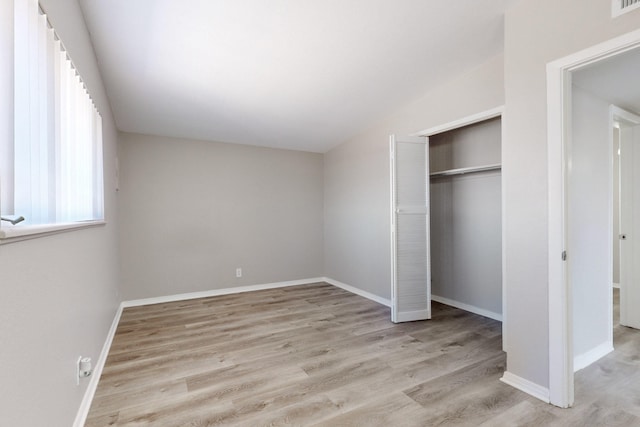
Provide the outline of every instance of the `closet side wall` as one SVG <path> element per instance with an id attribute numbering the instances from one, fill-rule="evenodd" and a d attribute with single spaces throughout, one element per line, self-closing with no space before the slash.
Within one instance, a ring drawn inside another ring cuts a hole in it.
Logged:
<path id="1" fill-rule="evenodd" d="M 574 369 L 580 369 L 593 361 L 611 346 L 610 308 L 607 303 L 611 297 L 612 271 L 609 266 L 612 261 L 611 242 L 610 203 L 609 199 L 612 183 L 610 175 L 612 171 L 609 137 L 611 130 L 609 126 L 609 103 L 573 84 L 572 93 L 572 142 L 570 147 L 571 169 L 568 177 L 567 196 L 568 274 L 573 296 L 573 339 Z"/>
<path id="2" fill-rule="evenodd" d="M 432 295 L 435 300 L 447 300 L 501 316 L 502 304 L 501 172 L 497 170 L 442 177 L 432 177 L 431 182 L 431 229 Z M 501 120 L 497 118 L 430 137 L 430 172 L 500 163 L 501 137 Z"/>

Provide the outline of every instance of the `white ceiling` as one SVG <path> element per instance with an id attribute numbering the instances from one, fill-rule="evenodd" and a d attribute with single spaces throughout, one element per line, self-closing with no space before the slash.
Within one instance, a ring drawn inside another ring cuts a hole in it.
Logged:
<path id="1" fill-rule="evenodd" d="M 640 85 L 638 79 L 640 75 L 640 47 L 625 53 L 617 55 L 579 70 L 572 73 L 572 79 L 573 83 L 619 107 L 640 115 Z"/>
<path id="2" fill-rule="evenodd" d="M 222 0 L 80 0 L 118 128 L 122 131 L 322 152 L 354 136 L 376 121 L 451 77 L 483 62 L 503 50 L 503 15 L 511 0 Z"/>

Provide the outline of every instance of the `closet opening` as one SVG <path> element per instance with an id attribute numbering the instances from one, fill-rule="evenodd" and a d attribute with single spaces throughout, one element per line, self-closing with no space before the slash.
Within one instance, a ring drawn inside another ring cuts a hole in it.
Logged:
<path id="1" fill-rule="evenodd" d="M 501 175 L 501 118 L 497 117 L 434 135 L 429 137 L 430 201 L 431 219 L 430 223 L 431 269 L 431 300 L 502 321 L 502 254 Z"/>
<path id="2" fill-rule="evenodd" d="M 503 245 L 501 152 L 502 148 L 502 108 L 497 108 L 444 125 L 418 132 L 415 137 L 403 138 L 391 137 L 391 201 L 392 277 L 392 321 L 397 322 L 427 319 L 431 318 L 431 300 L 503 322 L 504 329 Z"/>

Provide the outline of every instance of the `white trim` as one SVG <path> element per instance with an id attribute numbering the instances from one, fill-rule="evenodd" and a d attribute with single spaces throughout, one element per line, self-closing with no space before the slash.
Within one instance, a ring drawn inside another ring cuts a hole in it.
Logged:
<path id="1" fill-rule="evenodd" d="M 564 408 L 573 405 L 573 367 L 571 294 L 565 264 L 561 257 L 562 252 L 566 249 L 565 212 L 565 149 L 570 140 L 569 134 L 570 126 L 565 126 L 569 121 L 571 103 L 567 101 L 570 94 L 570 82 L 571 72 L 593 63 L 633 49 L 640 46 L 640 30 L 636 30 L 565 57 L 547 64 L 547 121 L 548 139 L 547 143 L 548 161 L 548 293 L 549 315 L 549 389 L 550 403 Z"/>
<path id="2" fill-rule="evenodd" d="M 614 176 L 614 125 L 616 121 L 616 112 L 621 109 L 614 105 L 609 105 L 608 140 L 608 169 L 607 173 L 608 187 L 608 222 L 609 236 L 614 236 L 614 181 L 619 178 Z M 607 292 L 606 300 L 607 314 L 607 342 L 613 351 L 613 292 Z M 611 237 L 607 246 L 608 255 L 607 256 L 607 277 L 614 278 L 614 245 Z M 574 372 L 581 368 L 575 367 L 579 358 L 574 353 Z M 610 286 L 613 287 L 613 281 Z"/>
<path id="3" fill-rule="evenodd" d="M 505 193 L 507 188 L 505 179 L 504 166 L 501 166 L 501 248 L 501 270 L 502 304 L 501 310 L 502 312 L 502 348 L 505 353 L 508 353 L 508 336 L 506 327 L 507 323 L 507 304 L 506 279 L 507 275 L 506 264 L 506 241 L 507 231 L 506 222 L 507 214 Z M 505 150 L 506 145 L 505 117 L 509 112 L 503 107 L 501 119 L 501 159 L 506 159 Z"/>
<path id="4" fill-rule="evenodd" d="M 618 37 L 608 40 L 575 53 L 551 62 L 547 66 L 547 70 L 550 67 L 557 70 L 561 70 L 573 71 L 587 66 L 591 64 L 617 55 L 633 49 L 637 48 L 640 42 L 640 30 L 636 30 Z"/>
<path id="5" fill-rule="evenodd" d="M 323 281 L 327 283 L 340 288 L 373 301 L 385 306 L 391 307 L 391 300 L 387 299 L 363 290 L 352 286 L 327 277 L 323 277 L 320 281 Z"/>
<path id="6" fill-rule="evenodd" d="M 292 286 L 296 286 L 323 282 L 325 278 L 320 277 L 297 280 L 254 285 L 217 289 L 195 292 L 148 298 L 124 301 L 121 305 L 125 308 L 171 302 L 181 301 L 200 298 L 233 294 L 255 291 L 273 289 Z"/>
<path id="7" fill-rule="evenodd" d="M 550 403 L 549 396 L 549 389 L 506 371 L 500 379 L 500 381 L 526 393 L 546 403 Z"/>
<path id="8" fill-rule="evenodd" d="M 161 297 L 124 301 L 120 304 L 108 333 L 97 363 L 92 374 L 90 382 L 87 388 L 73 424 L 74 427 L 82 427 L 86 421 L 98 384 L 101 375 L 124 308 L 168 302 L 173 302 L 198 298 L 231 294 L 293 286 L 325 282 L 329 281 L 325 278 L 321 277 L 310 279 L 289 281 L 258 285 L 229 288 L 198 292 L 179 294 Z"/>
<path id="9" fill-rule="evenodd" d="M 373 301 L 388 307 L 392 306 L 391 301 L 368 292 L 326 277 L 315 278 L 272 283 L 230 288 L 218 289 L 207 291 L 178 294 L 168 296 L 124 301 L 120 304 L 108 333 L 100 355 L 77 413 L 73 426 L 82 427 L 86 421 L 98 384 L 101 375 L 124 308 L 153 304 L 179 301 L 207 297 L 225 295 L 303 285 L 324 282 Z"/>
<path id="10" fill-rule="evenodd" d="M 72 231 L 78 229 L 106 225 L 105 220 L 92 220 L 86 221 L 67 223 L 20 226 L 3 226 L 0 230 L 0 245 L 47 236 L 64 232 Z"/>
<path id="11" fill-rule="evenodd" d="M 490 119 L 502 116 L 504 112 L 504 106 L 500 106 L 488 110 L 465 117 L 460 119 L 430 128 L 411 134 L 411 136 L 428 137 L 434 135 L 480 122 Z"/>
<path id="12" fill-rule="evenodd" d="M 574 396 L 573 390 L 572 343 L 570 336 L 572 315 L 570 309 L 566 264 L 561 257 L 566 247 L 565 216 L 565 155 L 562 141 L 565 135 L 563 108 L 567 88 L 565 73 L 548 65 L 547 70 L 548 126 L 548 190 L 549 198 L 548 213 L 549 217 L 548 230 L 548 263 L 549 345 L 549 382 L 550 402 L 557 406 L 566 408 L 573 404 Z"/>
<path id="13" fill-rule="evenodd" d="M 75 427 L 82 427 L 85 423 L 96 391 L 112 342 L 114 338 L 123 309 L 123 305 L 121 303 L 115 315 L 98 360 L 93 372 L 79 408 L 73 425 Z"/>
<path id="14" fill-rule="evenodd" d="M 625 122 L 631 125 L 640 125 L 640 117 L 638 115 L 623 109 L 615 105 L 610 105 L 610 111 L 614 119 Z"/>
<path id="15" fill-rule="evenodd" d="M 397 288 L 396 284 L 397 278 L 397 252 L 396 229 L 396 191 L 395 187 L 396 175 L 396 162 L 395 164 L 396 148 L 395 135 L 390 135 L 389 139 L 390 153 L 390 161 L 389 170 L 390 176 L 389 180 L 390 184 L 390 201 L 389 205 L 390 209 L 390 242 L 391 260 L 390 270 L 391 298 L 388 305 L 391 309 L 391 317 L 394 321 L 395 309 L 393 308 L 393 304 L 397 299 Z"/>
<path id="16" fill-rule="evenodd" d="M 443 297 L 431 294 L 431 300 L 466 311 L 486 317 L 502 322 L 502 315 L 498 313 L 467 304 Z"/>
<path id="17" fill-rule="evenodd" d="M 575 356 L 574 361 L 574 372 L 578 371 L 585 368 L 608 354 L 614 350 L 612 342 L 607 341 L 594 348 L 590 350 L 585 353 Z"/>

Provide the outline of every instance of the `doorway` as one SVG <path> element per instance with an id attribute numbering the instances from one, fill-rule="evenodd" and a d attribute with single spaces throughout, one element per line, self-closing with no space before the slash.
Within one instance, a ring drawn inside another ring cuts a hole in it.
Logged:
<path id="1" fill-rule="evenodd" d="M 431 318 L 431 299 L 445 304 L 500 321 L 505 324 L 504 311 L 503 261 L 501 175 L 500 170 L 502 131 L 501 118 L 504 109 L 499 107 L 440 126 L 415 133 L 419 137 L 399 138 L 393 135 L 390 139 L 391 203 L 391 221 L 392 321 L 397 322 L 427 319 Z"/>
<path id="2" fill-rule="evenodd" d="M 618 231 L 613 237 L 617 240 L 613 245 L 618 247 L 619 286 L 620 290 L 620 324 L 631 328 L 640 329 L 640 316 L 638 308 L 640 301 L 640 268 L 637 261 L 640 255 L 639 243 L 636 236 L 640 235 L 640 221 L 638 212 L 640 212 L 640 170 L 640 116 L 614 107 L 612 114 L 616 127 L 614 134 L 617 138 L 618 148 L 618 156 L 619 210 Z M 638 58 L 640 58 L 640 49 L 638 49 Z M 635 110 L 640 111 L 640 107 Z"/>
<path id="3" fill-rule="evenodd" d="M 640 53 L 640 32 L 634 32 L 548 64 L 549 236 L 549 392 L 551 404 L 562 407 L 572 406 L 574 399 L 574 370 L 587 365 L 612 350 L 613 214 L 613 131 L 609 104 L 615 103 L 631 110 L 640 110 L 640 106 L 623 105 L 633 100 L 640 101 L 640 95 L 618 99 L 614 93 L 599 93 L 599 89 L 606 86 L 594 82 L 606 75 L 603 67 L 631 60 Z M 630 95 L 629 84 L 636 80 L 631 78 L 622 88 L 626 95 Z M 598 116 L 597 122 L 588 118 Z"/>

